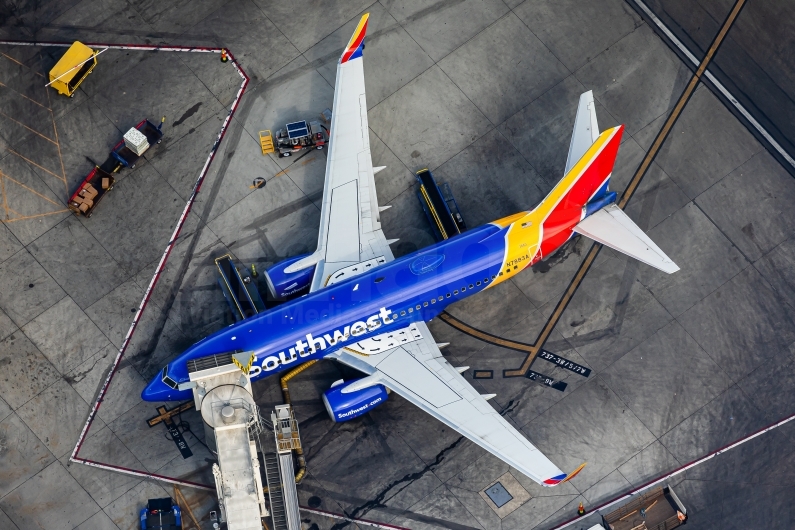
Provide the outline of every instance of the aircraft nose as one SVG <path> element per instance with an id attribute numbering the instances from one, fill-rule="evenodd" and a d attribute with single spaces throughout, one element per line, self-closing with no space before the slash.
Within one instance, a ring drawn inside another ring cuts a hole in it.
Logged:
<path id="1" fill-rule="evenodd" d="M 155 376 L 144 389 L 141 394 L 141 398 L 145 401 L 164 401 L 165 395 L 169 389 L 159 378 L 159 376 Z"/>

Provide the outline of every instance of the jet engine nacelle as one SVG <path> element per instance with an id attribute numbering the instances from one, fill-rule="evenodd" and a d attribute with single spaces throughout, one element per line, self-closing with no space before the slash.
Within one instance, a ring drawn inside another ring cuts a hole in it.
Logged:
<path id="1" fill-rule="evenodd" d="M 295 298 L 308 292 L 311 283 L 313 278 L 316 266 L 312 266 L 292 273 L 286 273 L 285 268 L 310 255 L 308 254 L 303 254 L 286 259 L 274 265 L 266 270 L 266 277 L 271 297 L 276 300 L 283 300 Z"/>
<path id="2" fill-rule="evenodd" d="M 344 392 L 361 379 L 347 382 L 339 381 L 323 394 L 323 401 L 329 415 L 333 421 L 338 423 L 350 420 L 368 412 L 377 406 L 382 404 L 386 401 L 388 396 L 386 388 L 379 383 L 362 389 Z"/>

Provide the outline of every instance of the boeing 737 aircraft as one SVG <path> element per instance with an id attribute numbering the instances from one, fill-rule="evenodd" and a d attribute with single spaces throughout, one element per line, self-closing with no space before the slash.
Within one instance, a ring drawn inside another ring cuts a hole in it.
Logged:
<path id="1" fill-rule="evenodd" d="M 615 205 L 616 193 L 609 191 L 609 182 L 623 131 L 623 125 L 599 133 L 591 91 L 581 95 L 564 176 L 544 200 L 532 210 L 521 212 L 469 231 L 395 260 L 382 230 L 373 174 L 384 168 L 372 167 L 363 66 L 363 51 L 368 15 L 362 17 L 338 64 L 318 242 L 315 252 L 285 260 L 268 271 L 269 290 L 280 293 L 309 288 L 307 294 L 237 323 L 199 341 L 165 367 L 143 391 L 142 398 L 149 401 L 190 400 L 188 360 L 233 352 L 252 352 L 255 360 L 250 372 L 252 381 L 287 370 L 311 359 L 331 359 L 362 372 L 362 378 L 334 383 L 322 398 L 333 422 L 345 422 L 363 414 L 386 401 L 388 388 L 544 486 L 554 486 L 571 479 L 585 466 L 565 474 L 487 403 L 486 399 L 461 375 L 468 367 L 453 367 L 443 357 L 426 324 L 450 304 L 493 287 L 550 255 L 578 233 L 671 274 L 679 268 Z"/>

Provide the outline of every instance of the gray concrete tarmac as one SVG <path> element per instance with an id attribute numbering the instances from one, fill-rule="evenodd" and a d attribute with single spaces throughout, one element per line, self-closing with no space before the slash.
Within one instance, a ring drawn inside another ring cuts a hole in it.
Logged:
<path id="1" fill-rule="evenodd" d="M 141 402 L 140 390 L 158 370 L 192 343 L 233 322 L 217 283 L 213 259 L 229 252 L 242 264 L 264 268 L 286 257 L 312 250 L 316 242 L 326 152 L 286 160 L 261 155 L 257 133 L 314 116 L 332 105 L 336 62 L 362 12 L 371 12 L 365 63 L 373 163 L 388 166 L 376 178 L 384 230 L 398 256 L 434 243 L 432 233 L 417 200 L 413 172 L 426 166 L 450 186 L 470 227 L 534 206 L 562 176 L 579 93 L 593 89 L 601 128 L 627 124 L 611 186 L 619 192 L 626 186 L 691 77 L 691 71 L 623 0 L 488 0 L 309 2 L 302 6 L 261 0 L 171 2 L 56 0 L 0 9 L 0 39 L 228 46 L 252 79 L 79 456 L 83 458 L 211 485 L 211 454 L 203 447 L 199 416 L 190 410 L 181 416 L 194 457 L 183 459 L 162 427 L 145 426 L 158 404 Z M 332 363 L 320 363 L 293 380 L 290 388 L 306 451 L 309 472 L 299 487 L 301 505 L 410 528 L 545 529 L 574 516 L 580 501 L 589 509 L 795 412 L 795 371 L 795 181 L 705 86 L 692 95 L 626 211 L 682 269 L 671 277 L 603 248 L 544 347 L 593 370 L 587 379 L 538 358 L 532 369 L 568 383 L 563 392 L 501 372 L 519 366 L 525 354 L 484 343 L 437 320 L 428 324 L 451 363 L 494 372 L 494 379 L 472 380 L 479 391 L 498 394 L 491 403 L 562 469 L 589 464 L 574 480 L 555 488 L 542 488 L 397 396 L 361 419 L 333 425 L 319 398 L 334 380 L 357 375 Z M 42 86 L 63 48 L 0 45 L 0 175 L 4 221 L 0 232 L 0 529 L 136 529 L 138 509 L 150 498 L 175 495 L 171 485 L 70 463 L 68 457 L 241 81 L 216 55 L 109 49 L 73 99 Z M 792 426 L 770 432 L 673 480 L 697 528 L 792 528 Z M 507 282 L 449 308 L 454 317 L 489 333 L 532 344 L 591 246 L 589 241 L 575 238 L 553 257 Z M 69 194 L 130 126 L 166 115 L 165 138 L 132 170 L 126 170 L 89 220 L 62 210 Z M 201 528 L 208 528 L 213 494 L 180 488 Z M 499 480 L 520 500 L 507 512 L 494 509 L 480 493 Z M 282 400 L 277 379 L 254 386 L 263 412 Z M 343 528 L 341 521 L 306 513 L 305 528 Z M 697 42 L 708 42 L 716 30 L 702 24 Z M 250 188 L 258 175 L 269 179 L 265 189 Z"/>
<path id="2" fill-rule="evenodd" d="M 795 66 L 795 55 L 793 51 L 793 29 L 795 25 L 795 12 L 785 3 L 765 1 L 761 2 L 746 2 L 710 66 L 709 70 L 792 158 L 795 151 L 795 129 L 793 125 L 795 117 L 795 91 L 793 87 L 793 73 Z M 667 0 L 649 0 L 644 2 L 675 36 L 699 59 L 703 57 L 721 26 L 736 2 L 730 0 L 701 0 L 686 3 Z M 795 167 L 785 164 L 791 174 L 795 175 Z"/>

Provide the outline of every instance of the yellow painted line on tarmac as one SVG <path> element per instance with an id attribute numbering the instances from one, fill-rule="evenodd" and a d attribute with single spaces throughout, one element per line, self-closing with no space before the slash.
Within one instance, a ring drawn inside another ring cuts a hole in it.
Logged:
<path id="1" fill-rule="evenodd" d="M 601 244 L 594 243 L 555 308 L 533 345 L 529 345 L 501 338 L 476 329 L 456 319 L 444 311 L 440 316 L 443 321 L 465 333 L 488 343 L 520 351 L 526 351 L 527 355 L 519 368 L 503 370 L 503 377 L 524 377 L 541 349 L 549 337 L 594 261 L 601 248 Z M 736 19 L 747 0 L 737 0 L 733 8 L 689 82 L 646 155 L 627 186 L 617 204 L 622 210 L 632 197 L 689 99 L 692 95 L 723 40 Z"/>
<path id="2" fill-rule="evenodd" d="M 57 145 L 56 141 L 39 132 L 32 128 L 0 111 L 0 115 L 11 121 L 16 123 L 42 138 L 45 140 Z"/>

